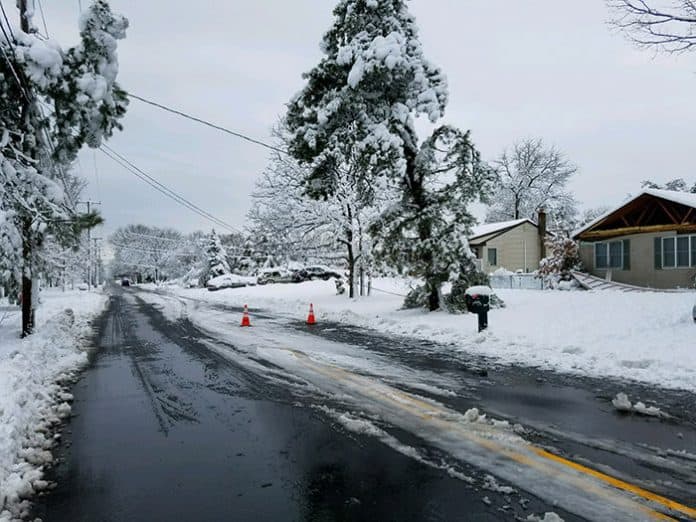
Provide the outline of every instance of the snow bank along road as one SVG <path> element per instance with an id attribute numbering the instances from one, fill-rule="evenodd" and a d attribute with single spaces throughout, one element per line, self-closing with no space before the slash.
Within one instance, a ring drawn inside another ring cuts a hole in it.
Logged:
<path id="1" fill-rule="evenodd" d="M 131 314 L 147 312 L 149 319 L 141 315 L 129 329 L 120 318 L 123 340 L 111 340 L 125 354 L 139 345 L 175 347 L 162 341 L 162 333 L 153 334 L 155 325 L 179 345 L 204 346 L 261 389 L 274 390 L 265 397 L 274 404 L 282 402 L 296 413 L 310 409 L 372 447 L 375 441 L 396 451 L 381 451 L 379 463 L 384 464 L 385 454 L 406 456 L 422 471 L 428 467 L 457 482 L 467 493 L 456 496 L 464 511 L 495 519 L 556 510 L 564 519 L 619 520 L 696 519 L 696 472 L 696 425 L 687 405 L 694 403 L 692 393 L 634 387 L 628 393 L 661 402 L 669 420 L 618 414 L 609 399 L 625 385 L 556 375 L 552 373 L 492 366 L 482 357 L 465 362 L 448 358 L 447 352 L 417 342 L 355 330 L 342 325 L 319 325 L 310 329 L 294 318 L 260 311 L 253 314 L 254 328 L 241 330 L 237 325 L 240 308 L 134 289 L 124 293 Z M 221 427 L 217 421 L 195 415 L 176 395 L 193 382 L 190 367 L 171 362 L 158 370 L 158 383 L 146 377 L 147 358 L 135 366 L 137 378 L 155 400 L 159 432 L 166 432 L 177 419 L 195 418 L 215 448 Z M 385 517 L 397 519 L 454 519 L 461 517 L 462 510 L 438 515 L 421 512 Z M 187 472 L 220 479 L 218 466 L 206 468 L 196 461 Z M 357 497 L 349 496 L 341 502 L 361 506 L 363 516 L 381 518 Z M 372 501 L 393 493 L 381 483 L 371 495 Z M 162 375 L 179 384 L 177 393 L 162 384 Z M 128 313 L 111 311 L 114 317 L 128 317 Z M 73 504 L 65 492 L 63 506 Z M 139 441 L 130 428 L 130 442 Z M 434 496 L 433 487 L 421 493 Z M 231 450 L 222 444 L 221 454 Z M 163 360 L 153 352 L 150 359 Z M 85 443 L 76 438 L 72 446 Z M 287 433 L 288 426 L 275 426 Z M 321 431 L 313 422 L 312 432 Z M 433 498 L 423 499 L 433 506 Z"/>

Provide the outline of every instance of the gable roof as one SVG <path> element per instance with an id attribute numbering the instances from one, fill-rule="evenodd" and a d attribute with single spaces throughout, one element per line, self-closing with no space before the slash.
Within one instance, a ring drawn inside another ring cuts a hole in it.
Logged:
<path id="1" fill-rule="evenodd" d="M 522 218 L 522 219 L 493 223 L 487 223 L 473 227 L 472 227 L 469 241 L 493 234 L 503 232 L 516 227 L 523 223 L 528 222 L 536 227 L 536 223 L 527 218 Z"/>
<path id="2" fill-rule="evenodd" d="M 637 195 L 625 201 L 620 205 L 611 209 L 579 229 L 573 232 L 572 237 L 576 238 L 585 232 L 590 230 L 611 216 L 618 213 L 636 201 L 647 196 L 658 198 L 673 203 L 696 209 L 696 194 L 688 193 L 684 192 L 659 189 L 645 189 Z"/>
<path id="3" fill-rule="evenodd" d="M 657 189 L 647 189 L 642 192 L 644 193 L 665 199 L 672 202 L 684 205 L 689 207 L 696 208 L 696 194 L 692 193 Z"/>

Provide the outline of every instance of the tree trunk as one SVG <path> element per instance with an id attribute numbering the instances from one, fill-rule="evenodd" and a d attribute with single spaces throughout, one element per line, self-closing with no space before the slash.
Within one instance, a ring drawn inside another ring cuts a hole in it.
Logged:
<path id="1" fill-rule="evenodd" d="M 353 247 L 352 213 L 350 206 L 347 207 L 348 225 L 346 228 L 346 239 L 348 256 L 347 256 L 349 272 L 349 279 L 348 283 L 349 289 L 349 298 L 353 299 L 355 296 L 355 253 Z"/>
<path id="2" fill-rule="evenodd" d="M 430 288 L 428 299 L 428 305 L 429 311 L 434 311 L 440 309 L 439 298 L 439 292 L 437 287 L 428 285 Z"/>
<path id="3" fill-rule="evenodd" d="M 427 203 L 425 199 L 425 189 L 423 186 L 423 179 L 419 177 L 416 171 L 416 152 L 406 148 L 406 173 L 413 202 L 419 210 L 424 211 L 427 207 Z M 428 308 L 430 312 L 439 309 L 439 284 L 436 283 L 432 268 L 434 260 L 432 251 L 428 250 L 423 252 L 421 259 L 425 268 L 424 273 L 425 285 L 429 292 L 428 299 Z M 424 243 L 430 239 L 432 234 L 432 225 L 430 221 L 426 220 L 421 220 L 418 224 L 419 242 Z"/>
<path id="4" fill-rule="evenodd" d="M 355 298 L 355 258 L 353 250 L 352 242 L 349 242 L 347 247 L 348 253 L 348 270 L 349 276 L 348 275 L 349 298 Z"/>
<path id="5" fill-rule="evenodd" d="M 21 335 L 23 338 L 33 333 L 34 323 L 34 314 L 32 296 L 31 261 L 32 256 L 30 223 L 25 220 L 23 224 L 23 250 L 22 255 L 23 259 L 22 276 L 22 299 L 21 303 L 22 307 L 22 330 Z"/>

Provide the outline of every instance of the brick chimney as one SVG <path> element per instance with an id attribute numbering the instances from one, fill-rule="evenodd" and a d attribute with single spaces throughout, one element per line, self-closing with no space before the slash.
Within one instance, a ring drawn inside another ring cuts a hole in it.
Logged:
<path id="1" fill-rule="evenodd" d="M 538 228 L 540 251 L 540 259 L 546 258 L 546 247 L 545 240 L 546 242 L 547 222 L 547 216 L 545 210 L 541 207 L 538 212 Z"/>

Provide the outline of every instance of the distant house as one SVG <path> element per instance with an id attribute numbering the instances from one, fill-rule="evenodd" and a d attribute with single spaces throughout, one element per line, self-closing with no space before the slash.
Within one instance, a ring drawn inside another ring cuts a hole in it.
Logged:
<path id="1" fill-rule="evenodd" d="M 585 269 L 595 275 L 623 283 L 655 288 L 693 287 L 696 271 L 696 194 L 654 189 L 648 189 L 574 233 L 573 237 L 580 242 L 580 253 Z"/>
<path id="2" fill-rule="evenodd" d="M 469 245 L 476 256 L 482 270 L 486 273 L 490 273 L 500 268 L 515 272 L 520 271 L 527 273 L 538 269 L 540 260 L 545 256 L 545 250 L 542 238 L 546 237 L 546 215 L 542 212 L 539 217 L 541 227 L 529 219 L 519 219 L 511 221 L 484 224 L 472 228 L 472 233 L 469 238 Z"/>

